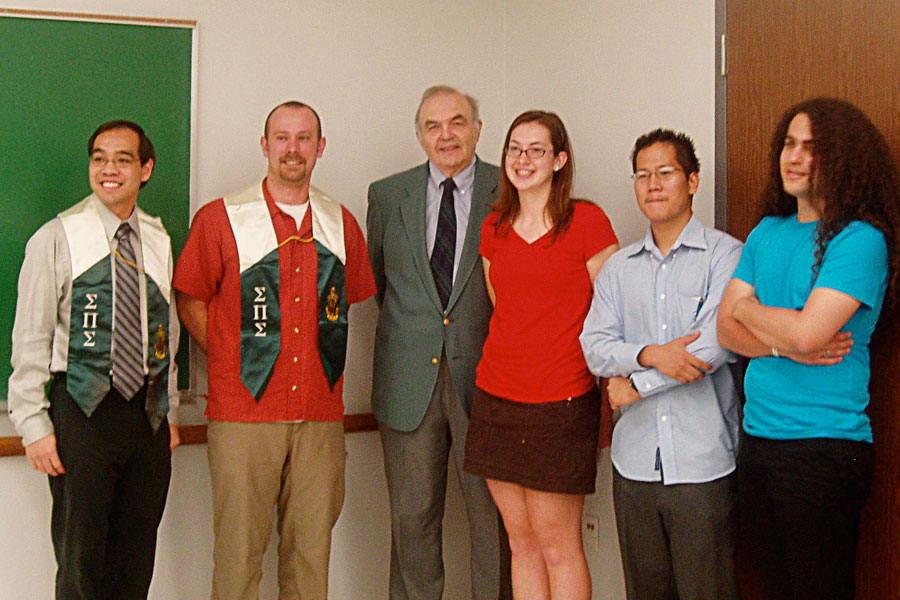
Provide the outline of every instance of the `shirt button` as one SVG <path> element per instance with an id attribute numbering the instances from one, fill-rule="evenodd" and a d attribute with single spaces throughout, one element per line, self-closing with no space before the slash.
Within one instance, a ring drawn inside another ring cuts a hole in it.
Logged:
<path id="1" fill-rule="evenodd" d="M 293 390 L 291 391 L 295 391 L 297 390 L 297 386 L 295 385 L 293 385 L 291 389 Z"/>
<path id="2" fill-rule="evenodd" d="M 448 318 L 444 318 L 443 321 L 443 325 L 446 326 L 450 324 L 450 319 Z"/>
<path id="3" fill-rule="evenodd" d="M 661 417 L 661 421 L 665 422 L 667 421 L 667 417 L 668 416 L 664 415 Z"/>
<path id="4" fill-rule="evenodd" d="M 295 273 L 299 273 L 300 272 L 300 268 L 298 267 L 295 268 Z"/>
<path id="5" fill-rule="evenodd" d="M 294 303 L 298 303 L 300 300 L 300 298 L 299 297 L 295 297 L 294 301 L 296 302 Z"/>
<path id="6" fill-rule="evenodd" d="M 664 330 L 668 329 L 667 328 L 667 324 L 662 324 L 661 328 Z"/>
<path id="7" fill-rule="evenodd" d="M 296 356 L 293 357 L 293 362 L 297 363 L 298 361 L 298 357 Z"/>
<path id="8" fill-rule="evenodd" d="M 438 360 L 436 357 L 434 357 L 431 359 L 431 363 L 435 365 L 438 364 L 439 361 Z"/>
<path id="9" fill-rule="evenodd" d="M 666 298 L 666 294 L 664 293 L 663 293 L 660 295 L 660 299 L 663 300 Z"/>
<path id="10" fill-rule="evenodd" d="M 299 333 L 299 328 L 297 327 L 294 328 L 294 333 Z"/>
<path id="11" fill-rule="evenodd" d="M 662 264 L 661 267 L 661 269 L 665 270 L 667 267 L 667 265 L 666 264 Z"/>

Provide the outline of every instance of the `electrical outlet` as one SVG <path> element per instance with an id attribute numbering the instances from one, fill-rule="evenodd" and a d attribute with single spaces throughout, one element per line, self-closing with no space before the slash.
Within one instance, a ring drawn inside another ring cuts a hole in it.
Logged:
<path id="1" fill-rule="evenodd" d="M 599 552 L 599 520 L 597 516 L 590 514 L 583 515 L 582 531 L 584 548 L 586 553 L 597 555 Z"/>

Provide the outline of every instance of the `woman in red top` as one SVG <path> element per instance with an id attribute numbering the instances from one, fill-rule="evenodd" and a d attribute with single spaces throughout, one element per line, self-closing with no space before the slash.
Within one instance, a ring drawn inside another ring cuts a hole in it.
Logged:
<path id="1" fill-rule="evenodd" d="M 594 492 L 600 400 L 593 377 L 586 366 L 578 338 L 591 301 L 592 283 L 607 258 L 619 248 L 607 217 L 597 205 L 569 198 L 575 170 L 566 128 L 556 114 L 531 110 L 514 119 L 504 145 L 500 195 L 482 229 L 481 246 L 488 291 L 495 307 L 477 376 L 464 470 L 485 477 L 509 533 L 514 596 L 524 598 L 590 599 L 590 576 L 582 547 L 581 518 L 585 494 Z"/>

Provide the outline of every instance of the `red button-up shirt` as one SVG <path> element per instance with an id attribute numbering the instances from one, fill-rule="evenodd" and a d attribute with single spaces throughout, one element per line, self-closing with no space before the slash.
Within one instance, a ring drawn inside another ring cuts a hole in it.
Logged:
<path id="1" fill-rule="evenodd" d="M 275 364 L 274 371 L 262 398 L 257 402 L 242 383 L 240 377 L 240 354 L 241 296 L 239 258 L 236 243 L 222 199 L 209 203 L 198 211 L 193 220 L 187 242 L 177 262 L 173 282 L 174 289 L 208 303 L 208 403 L 206 415 L 212 420 L 251 422 L 293 421 L 297 420 L 336 421 L 343 419 L 343 376 L 331 390 L 325 376 L 318 350 L 317 257 L 314 243 L 293 240 L 281 245 L 291 235 L 306 239 L 312 237 L 311 214 L 308 210 L 298 230 L 294 219 L 277 207 L 263 182 L 263 191 L 279 245 L 281 329 L 281 350 Z M 346 256 L 345 273 L 347 304 L 364 301 L 376 292 L 363 234 L 352 214 L 342 207 Z"/>

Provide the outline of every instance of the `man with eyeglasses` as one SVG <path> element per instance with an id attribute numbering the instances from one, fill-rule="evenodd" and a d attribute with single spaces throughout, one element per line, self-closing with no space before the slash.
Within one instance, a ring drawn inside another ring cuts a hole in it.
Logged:
<path id="1" fill-rule="evenodd" d="M 134 122 L 118 120 L 102 124 L 88 139 L 89 181 L 93 193 L 43 225 L 27 243 L 19 281 L 11 360 L 14 369 L 9 381 L 9 414 L 22 440 L 30 466 L 49 475 L 52 500 L 51 537 L 58 566 L 55 589 L 57 600 L 92 598 L 143 599 L 147 596 L 154 565 L 157 530 L 164 510 L 171 472 L 171 452 L 180 440 L 168 405 L 178 391 L 174 357 L 177 350 L 179 327 L 171 295 L 172 255 L 169 237 L 160 220 L 136 207 L 139 190 L 150 180 L 155 164 L 155 149 L 142 128 Z"/>
<path id="2" fill-rule="evenodd" d="M 683 134 L 660 128 L 638 138 L 631 155 L 635 192 L 640 210 L 650 223 L 645 237 L 612 255 L 596 280 L 592 304 L 580 338 L 589 368 L 596 375 L 608 378 L 609 404 L 622 412 L 614 430 L 611 454 L 614 470 L 613 495 L 627 595 L 630 600 L 648 599 L 735 600 L 739 597 L 734 562 L 736 530 L 736 483 L 734 474 L 740 411 L 733 365 L 737 358 L 718 344 L 716 326 L 718 305 L 740 257 L 741 243 L 727 234 L 704 226 L 692 213 L 692 198 L 699 185 L 699 164 L 692 140 Z"/>
<path id="3" fill-rule="evenodd" d="M 449 455 L 453 454 L 469 521 L 471 545 L 471 599 L 484 600 L 510 597 L 508 541 L 484 479 L 462 471 L 476 367 L 480 359 L 492 311 L 478 249 L 481 227 L 499 190 L 499 169 L 476 158 L 475 149 L 482 127 L 475 99 L 445 85 L 425 90 L 415 116 L 415 134 L 428 158 L 426 163 L 373 183 L 368 190 L 367 237 L 380 310 L 375 339 L 372 405 L 380 427 L 391 510 L 392 533 L 390 596 L 392 600 L 440 600 L 443 591 L 442 524 Z"/>

